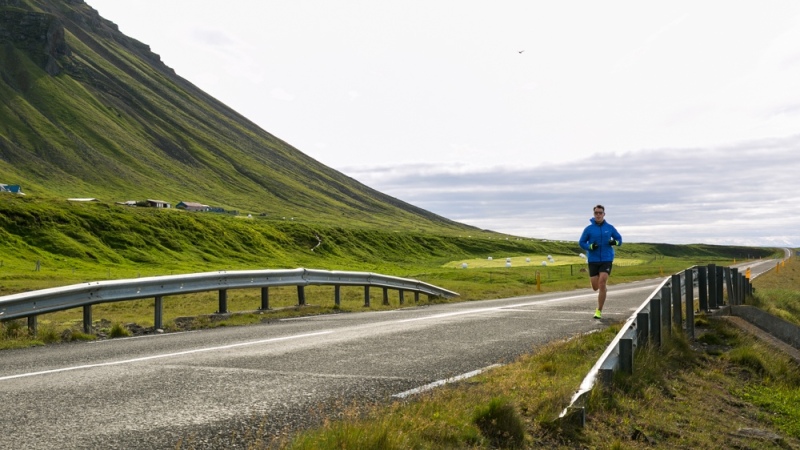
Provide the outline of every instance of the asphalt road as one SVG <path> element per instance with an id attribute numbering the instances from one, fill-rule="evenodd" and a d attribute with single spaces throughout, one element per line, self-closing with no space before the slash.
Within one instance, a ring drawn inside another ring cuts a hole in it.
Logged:
<path id="1" fill-rule="evenodd" d="M 508 362 L 542 344 L 598 329 L 628 318 L 663 279 L 611 286 L 602 321 L 592 319 L 597 297 L 590 289 L 508 299 L 406 308 L 394 311 L 325 315 L 250 326 L 81 343 L 0 352 L 0 449 L 102 448 L 149 449 L 200 448 L 229 447 L 256 428 L 270 435 L 312 423 L 324 415 L 334 414 L 351 401 L 386 401 L 437 381 Z"/>

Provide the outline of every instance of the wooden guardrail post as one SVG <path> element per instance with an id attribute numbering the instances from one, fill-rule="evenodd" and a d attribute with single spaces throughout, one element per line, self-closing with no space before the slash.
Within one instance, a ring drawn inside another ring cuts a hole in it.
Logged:
<path id="1" fill-rule="evenodd" d="M 301 306 L 305 305 L 306 303 L 305 290 L 304 291 L 305 286 L 301 285 L 297 285 L 298 301 L 298 305 Z"/>
<path id="2" fill-rule="evenodd" d="M 154 300 L 154 327 L 156 330 L 163 329 L 163 296 L 156 296 Z"/>
<path id="3" fill-rule="evenodd" d="M 707 268 L 703 266 L 697 266 L 698 276 L 698 284 L 699 306 L 700 311 L 709 312 L 708 291 Z"/>
<path id="4" fill-rule="evenodd" d="M 261 290 L 261 305 L 260 309 L 265 311 L 270 309 L 269 302 L 269 287 L 262 287 Z"/>
<path id="5" fill-rule="evenodd" d="M 694 330 L 694 284 L 693 269 L 686 269 L 684 273 L 685 285 L 685 295 L 686 317 L 686 332 L 689 338 L 693 340 L 695 335 Z"/>
<path id="6" fill-rule="evenodd" d="M 717 308 L 721 307 L 725 304 L 723 292 L 724 278 L 724 268 L 720 266 L 715 267 L 716 273 L 716 289 L 715 289 L 717 301 Z"/>
<path id="7" fill-rule="evenodd" d="M 740 276 L 739 278 L 738 268 L 732 267 L 730 269 L 731 289 L 734 293 L 733 296 L 734 300 L 730 302 L 733 305 L 742 305 L 741 289 Z"/>
<path id="8" fill-rule="evenodd" d="M 414 294 L 415 303 L 418 303 L 419 301 L 419 291 L 415 291 Z"/>
<path id="9" fill-rule="evenodd" d="M 217 314 L 224 314 L 228 313 L 227 294 L 227 289 L 220 289 L 218 292 L 218 309 Z"/>
<path id="10" fill-rule="evenodd" d="M 334 288 L 334 299 L 336 307 L 341 305 L 341 286 L 339 285 L 335 285 Z"/>
<path id="11" fill-rule="evenodd" d="M 365 307 L 369 307 L 370 305 L 370 295 L 369 290 L 370 290 L 368 285 L 365 285 L 364 288 L 364 305 Z"/>
<path id="12" fill-rule="evenodd" d="M 402 305 L 404 304 L 404 291 L 403 289 L 399 289 L 399 304 Z"/>
<path id="13" fill-rule="evenodd" d="M 383 288 L 383 305 L 389 306 L 389 303 L 388 288 L 384 287 Z"/>

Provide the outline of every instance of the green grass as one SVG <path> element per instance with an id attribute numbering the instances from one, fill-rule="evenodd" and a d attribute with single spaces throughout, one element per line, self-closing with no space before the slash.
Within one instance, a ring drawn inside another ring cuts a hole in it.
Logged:
<path id="1" fill-rule="evenodd" d="M 752 304 L 771 314 L 800 326 L 800 261 L 795 257 L 782 263 L 779 268 L 757 278 L 752 282 L 756 291 Z"/>

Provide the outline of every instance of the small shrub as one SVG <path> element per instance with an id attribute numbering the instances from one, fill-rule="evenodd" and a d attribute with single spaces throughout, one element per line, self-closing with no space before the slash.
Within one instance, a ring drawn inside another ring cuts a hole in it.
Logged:
<path id="1" fill-rule="evenodd" d="M 16 339 L 27 335 L 27 330 L 23 324 L 23 322 L 19 320 L 11 320 L 2 324 L 2 335 L 6 338 L 12 339 Z"/>
<path id="2" fill-rule="evenodd" d="M 694 322 L 696 327 L 707 327 L 711 324 L 708 318 L 705 314 L 701 314 L 696 316 L 695 315 L 695 320 Z"/>
<path id="3" fill-rule="evenodd" d="M 68 342 L 75 341 L 87 341 L 94 340 L 97 338 L 93 335 L 89 334 L 77 330 L 65 329 L 61 334 L 61 339 Z"/>
<path id="4" fill-rule="evenodd" d="M 59 335 L 54 327 L 49 326 L 47 327 L 43 327 L 38 330 L 38 338 L 43 342 L 47 344 L 52 343 L 58 342 L 61 340 Z"/>
<path id="5" fill-rule="evenodd" d="M 495 397 L 487 405 L 476 410 L 473 419 L 483 435 L 490 441 L 493 446 L 504 448 L 516 448 L 521 447 L 524 442 L 524 432 L 525 426 L 519 414 L 513 405 L 503 398 Z"/>
<path id="6" fill-rule="evenodd" d="M 744 347 L 739 347 L 728 353 L 728 359 L 735 364 L 740 365 L 752 370 L 755 373 L 759 375 L 764 375 L 768 372 L 759 354 L 754 351 L 753 349 Z"/>
<path id="7" fill-rule="evenodd" d="M 720 336 L 714 333 L 705 333 L 698 337 L 696 341 L 710 345 L 722 345 L 724 342 Z"/>
<path id="8" fill-rule="evenodd" d="M 113 338 L 128 337 L 131 335 L 130 331 L 122 325 L 116 322 L 111 328 L 109 332 L 109 337 L 113 339 Z"/>

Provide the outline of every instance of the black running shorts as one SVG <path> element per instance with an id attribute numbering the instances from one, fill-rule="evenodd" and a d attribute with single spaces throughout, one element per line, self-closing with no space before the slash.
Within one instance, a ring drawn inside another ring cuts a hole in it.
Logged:
<path id="1" fill-rule="evenodd" d="M 605 272 L 609 275 L 611 274 L 612 266 L 612 262 L 588 262 L 589 273 L 590 277 L 598 276 L 601 272 Z"/>

